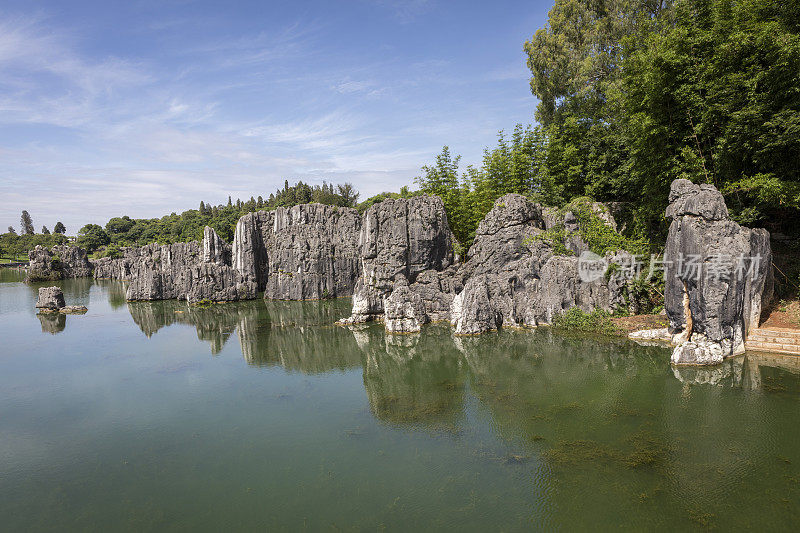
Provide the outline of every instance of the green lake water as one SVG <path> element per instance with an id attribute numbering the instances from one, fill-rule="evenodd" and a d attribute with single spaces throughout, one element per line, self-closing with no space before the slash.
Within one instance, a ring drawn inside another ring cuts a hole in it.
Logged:
<path id="1" fill-rule="evenodd" d="M 26 286 L 15 271 L 0 269 L 0 529 L 5 531 L 152 530 L 486 530 L 797 530 L 800 510 L 800 357 L 740 356 L 713 370 L 673 370 L 667 348 L 638 346 L 626 341 L 558 334 L 548 330 L 510 331 L 474 338 L 454 338 L 447 326 L 428 326 L 417 336 L 386 336 L 380 324 L 354 330 L 331 325 L 349 312 L 349 300 L 314 302 L 248 302 L 193 309 L 182 302 L 126 303 L 122 283 L 75 280 L 61 282 L 67 303 L 89 306 L 87 315 L 38 317 L 34 308 L 38 286 Z"/>

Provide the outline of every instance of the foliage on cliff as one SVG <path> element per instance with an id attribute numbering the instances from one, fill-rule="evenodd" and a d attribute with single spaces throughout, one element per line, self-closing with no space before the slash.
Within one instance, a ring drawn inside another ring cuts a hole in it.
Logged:
<path id="1" fill-rule="evenodd" d="M 236 223 L 241 216 L 250 212 L 286 207 L 306 203 L 318 203 L 346 207 L 355 207 L 359 196 L 352 184 L 332 185 L 324 182 L 320 185 L 309 185 L 300 181 L 291 187 L 286 180 L 284 187 L 273 193 L 266 199 L 260 196 L 246 201 L 228 199 L 227 203 L 213 206 L 209 203 L 201 202 L 199 209 L 187 210 L 180 214 L 173 213 L 164 217 L 151 219 L 133 219 L 127 216 L 111 218 L 104 228 L 86 226 L 80 230 L 91 236 L 88 248 L 94 249 L 107 244 L 122 246 L 141 245 L 157 242 L 163 244 L 200 240 L 203 236 L 203 228 L 207 225 L 215 229 L 219 236 L 228 242 L 232 241 Z"/>

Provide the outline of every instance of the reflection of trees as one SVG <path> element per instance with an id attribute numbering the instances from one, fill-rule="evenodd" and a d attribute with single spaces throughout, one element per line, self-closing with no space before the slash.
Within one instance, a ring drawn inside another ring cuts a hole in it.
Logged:
<path id="1" fill-rule="evenodd" d="M 105 294 L 112 309 L 118 309 L 126 305 L 126 295 L 125 286 L 122 282 L 102 279 L 94 280 L 94 282 L 103 292 Z"/>
<path id="2" fill-rule="evenodd" d="M 42 332 L 47 333 L 56 334 L 61 332 L 65 329 L 66 321 L 66 316 L 61 313 L 39 313 L 37 315 L 40 321 Z"/>

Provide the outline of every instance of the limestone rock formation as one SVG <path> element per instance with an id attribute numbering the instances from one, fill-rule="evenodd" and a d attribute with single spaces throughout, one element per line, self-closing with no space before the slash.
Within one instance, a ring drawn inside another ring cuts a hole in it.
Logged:
<path id="1" fill-rule="evenodd" d="M 429 319 L 424 307 L 422 300 L 419 294 L 411 291 L 406 284 L 395 289 L 389 296 L 384 298 L 383 306 L 385 311 L 385 327 L 388 332 L 393 333 L 412 333 L 420 331 L 421 325 L 429 321 Z"/>
<path id="2" fill-rule="evenodd" d="M 353 323 L 364 322 L 380 317 L 384 311 L 384 297 L 391 293 L 396 284 L 401 286 L 415 283 L 422 273 L 429 270 L 442 271 L 454 264 L 453 238 L 441 198 L 428 196 L 418 196 L 407 199 L 390 199 L 371 206 L 364 215 L 358 240 L 361 262 L 361 272 L 355 287 L 352 315 L 348 322 Z"/>
<path id="3" fill-rule="evenodd" d="M 743 352 L 745 338 L 751 329 L 757 327 L 761 311 L 772 297 L 772 257 L 768 232 L 763 229 L 751 229 L 741 226 L 730 219 L 723 197 L 712 185 L 696 185 L 685 179 L 678 179 L 672 183 L 666 216 L 672 219 L 665 251 L 665 307 L 677 345 L 672 356 L 673 364 L 719 364 L 726 357 Z"/>
<path id="4" fill-rule="evenodd" d="M 234 269 L 242 275 L 245 281 L 255 283 L 259 290 L 264 290 L 264 298 L 289 300 L 320 299 L 352 295 L 360 271 L 358 241 L 361 219 L 355 209 L 316 204 L 305 204 L 286 208 L 281 207 L 273 211 L 247 214 L 238 221 L 235 232 L 232 263 Z"/>
<path id="5" fill-rule="evenodd" d="M 453 238 L 447 227 L 446 215 L 438 199 L 423 197 L 404 203 L 387 201 L 373 206 L 364 217 L 361 240 L 363 271 L 353 298 L 353 312 L 350 318 L 339 323 L 350 324 L 383 319 L 388 333 L 405 333 L 418 330 L 420 325 L 429 321 L 450 320 L 457 335 L 472 335 L 493 331 L 502 326 L 520 327 L 552 322 L 553 317 L 576 305 L 587 312 L 597 308 L 611 310 L 624 303 L 625 282 L 601 277 L 586 282 L 581 278 L 579 257 L 554 254 L 552 245 L 539 238 L 546 230 L 563 226 L 565 230 L 564 246 L 576 255 L 589 250 L 580 236 L 577 218 L 570 211 L 564 214 L 531 202 L 521 195 L 510 194 L 499 198 L 479 226 L 466 263 L 455 265 L 452 250 Z M 605 258 L 596 258 L 606 263 L 634 261 L 629 254 L 620 252 Z M 594 207 L 604 215 L 604 220 L 613 228 L 616 222 L 600 204 Z"/>
<path id="6" fill-rule="evenodd" d="M 624 304 L 625 283 L 614 278 L 598 277 L 592 280 L 583 280 L 579 268 L 581 260 L 574 256 L 555 255 L 551 245 L 539 238 L 543 232 L 563 223 L 566 233 L 564 245 L 574 253 L 587 253 L 588 247 L 578 232 L 578 222 L 574 215 L 568 211 L 561 220 L 554 211 L 531 202 L 519 195 L 510 194 L 499 198 L 477 229 L 475 241 L 469 252 L 470 257 L 459 273 L 465 281 L 464 290 L 454 298 L 451 310 L 451 321 L 457 335 L 470 335 L 493 331 L 501 326 L 522 327 L 551 323 L 554 317 L 571 307 L 576 306 L 588 312 L 598 308 L 609 310 Z M 634 259 L 623 251 L 605 258 L 596 257 L 605 264 L 630 262 Z M 609 217 L 609 225 L 614 226 L 613 218 Z"/>
<path id="7" fill-rule="evenodd" d="M 87 277 L 92 275 L 92 266 L 84 249 L 75 246 L 65 245 L 56 245 L 50 250 L 39 245 L 29 252 L 29 267 L 26 282 L 51 281 L 72 278 Z"/>
<path id="8" fill-rule="evenodd" d="M 65 307 L 66 305 L 62 289 L 53 285 L 52 287 L 43 287 L 38 290 L 38 300 L 36 304 L 36 308 L 46 311 L 57 311 Z"/>
<path id="9" fill-rule="evenodd" d="M 122 258 L 95 261 L 95 278 L 126 279 L 129 283 L 125 299 L 133 301 L 180 299 L 196 302 L 205 300 L 216 301 L 233 301 L 256 298 L 257 289 L 254 283 L 249 283 L 230 265 L 231 247 L 222 241 L 212 228 L 205 227 L 203 242 L 176 243 L 169 245 L 152 244 L 137 248 L 122 248 Z"/>

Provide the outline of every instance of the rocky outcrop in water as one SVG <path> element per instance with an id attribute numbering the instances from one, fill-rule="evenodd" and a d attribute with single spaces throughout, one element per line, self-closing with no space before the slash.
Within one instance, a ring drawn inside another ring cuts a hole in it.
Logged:
<path id="1" fill-rule="evenodd" d="M 56 286 L 40 288 L 38 292 L 38 299 L 35 307 L 42 313 L 82 314 L 87 312 L 87 308 L 83 306 L 67 306 L 64 298 L 62 289 Z"/>
<path id="2" fill-rule="evenodd" d="M 259 290 L 264 290 L 264 298 L 288 300 L 321 299 L 352 295 L 360 269 L 360 259 L 358 237 L 361 226 L 361 218 L 355 209 L 317 204 L 303 204 L 267 212 L 263 211 L 247 214 L 238 221 L 235 232 L 232 265 L 247 282 L 255 283 Z"/>
<path id="3" fill-rule="evenodd" d="M 413 287 L 419 278 L 421 285 L 429 285 L 437 274 L 454 264 L 453 237 L 441 199 L 437 197 L 418 196 L 408 199 L 386 200 L 370 207 L 364 215 L 358 241 L 361 263 L 361 272 L 355 287 L 352 315 L 347 322 L 358 323 L 382 318 L 384 311 L 384 300 L 397 287 L 412 285 L 410 292 L 415 300 L 424 292 L 428 292 L 426 300 L 432 302 L 441 298 L 437 292 L 431 293 L 421 286 Z M 426 317 L 417 317 L 417 321 L 427 322 Z M 427 271 L 433 271 L 426 278 L 422 275 Z"/>
<path id="4" fill-rule="evenodd" d="M 758 326 L 760 314 L 772 296 L 772 258 L 769 235 L 765 229 L 748 229 L 731 220 L 722 195 L 711 185 L 697 185 L 680 178 L 672 183 L 666 216 L 672 219 L 665 251 L 665 307 L 676 346 L 672 356 L 673 364 L 719 364 L 726 357 L 744 352 L 744 339 L 750 330 Z"/>
<path id="5" fill-rule="evenodd" d="M 87 277 L 92 276 L 92 265 L 88 259 L 86 250 L 75 246 L 65 245 L 57 245 L 50 249 L 37 245 L 34 250 L 29 252 L 29 266 L 26 281 L 30 282 L 49 281 L 72 278 Z"/>
<path id="6" fill-rule="evenodd" d="M 52 287 L 43 287 L 38 290 L 38 300 L 36 304 L 36 308 L 49 311 L 57 311 L 66 306 L 66 305 L 62 289 L 53 285 Z"/>
<path id="7" fill-rule="evenodd" d="M 580 236 L 577 218 L 570 212 L 561 215 L 555 210 L 531 202 L 521 195 L 510 194 L 500 198 L 479 226 L 466 264 L 454 264 L 450 231 L 437 230 L 442 224 L 425 224 L 435 230 L 427 241 L 433 250 L 443 246 L 447 254 L 429 254 L 424 270 L 414 269 L 411 261 L 404 261 L 402 250 L 404 224 L 392 224 L 397 217 L 386 216 L 397 208 L 390 204 L 380 210 L 381 203 L 376 205 L 372 220 L 366 215 L 362 235 L 374 236 L 363 241 L 372 244 L 365 248 L 365 269 L 353 300 L 353 315 L 343 323 L 350 324 L 383 318 L 387 332 L 406 333 L 418 331 L 421 325 L 429 321 L 450 320 L 457 335 L 473 335 L 496 330 L 502 326 L 521 327 L 549 323 L 566 309 L 576 306 L 588 312 L 598 308 L 609 310 L 624 304 L 625 282 L 603 277 L 587 281 L 581 279 L 578 256 L 556 255 L 552 244 L 543 238 L 545 231 L 558 226 L 564 228 L 564 245 L 572 255 L 586 252 L 589 248 Z M 620 263 L 634 260 L 630 255 L 621 252 L 600 260 Z M 615 227 L 613 218 L 597 204 L 609 225 Z M 439 206 L 431 205 L 428 213 L 436 213 Z M 367 268 L 370 258 L 375 258 L 374 268 Z M 440 218 L 428 215 L 439 223 Z"/>
<path id="8" fill-rule="evenodd" d="M 573 254 L 588 254 L 588 246 L 580 236 L 578 223 L 573 213 L 567 212 L 560 217 L 555 211 L 531 202 L 519 195 L 510 194 L 500 198 L 478 227 L 475 242 L 470 250 L 470 258 L 462 270 L 463 277 L 467 279 L 464 290 L 454 300 L 451 312 L 451 318 L 456 334 L 467 335 L 496 330 L 500 326 L 527 327 L 551 323 L 554 318 L 569 308 L 577 307 L 588 313 L 597 308 L 610 311 L 625 304 L 626 281 L 613 277 L 598 276 L 593 279 L 582 276 L 579 270 L 581 258 L 571 255 L 559 255 L 543 233 L 560 224 L 566 230 L 563 245 Z M 622 264 L 634 260 L 628 253 L 619 252 L 605 258 L 589 255 L 582 255 L 605 265 L 613 263 Z M 607 223 L 614 228 L 613 218 L 607 214 Z"/>
<path id="9" fill-rule="evenodd" d="M 111 259 L 107 258 L 95 261 L 95 278 L 123 279 L 129 281 L 126 296 L 127 300 L 136 301 L 179 299 L 191 302 L 212 301 L 234 301 L 256 298 L 257 292 L 255 284 L 247 282 L 230 264 L 231 246 L 223 242 L 212 228 L 205 227 L 203 241 L 164 245 L 152 244 L 137 248 L 122 248 L 122 258 Z"/>

